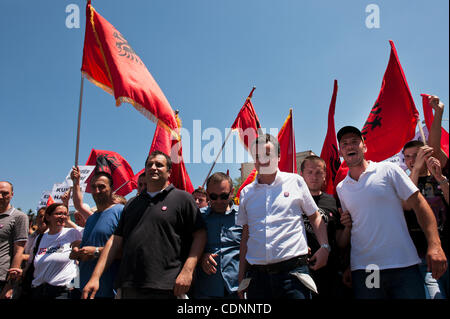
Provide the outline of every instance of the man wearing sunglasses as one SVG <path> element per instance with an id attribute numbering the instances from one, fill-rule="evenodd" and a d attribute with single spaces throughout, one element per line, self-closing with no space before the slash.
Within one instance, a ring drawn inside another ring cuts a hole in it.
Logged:
<path id="1" fill-rule="evenodd" d="M 207 227 L 207 242 L 205 247 L 205 251 L 200 261 L 196 274 L 196 278 L 194 288 L 194 294 L 196 298 L 203 299 L 237 299 L 239 256 L 240 243 L 242 232 L 242 227 L 236 225 L 236 219 L 238 207 L 233 205 L 232 199 L 234 190 L 231 178 L 227 175 L 221 172 L 216 172 L 207 179 L 207 195 L 209 200 L 210 206 L 201 209 L 202 216 Z"/>
<path id="2" fill-rule="evenodd" d="M 311 291 L 317 290 L 313 281 L 309 275 L 309 268 L 316 270 L 326 265 L 330 250 L 325 224 L 303 178 L 296 174 L 282 172 L 278 170 L 278 164 L 280 157 L 280 147 L 276 138 L 268 134 L 258 136 L 252 146 L 252 153 L 258 173 L 254 182 L 248 185 L 241 191 L 239 212 L 236 224 L 243 225 L 243 230 L 240 251 L 239 281 L 240 285 L 239 294 L 243 299 L 243 290 L 248 289 L 247 294 L 249 299 L 311 299 Z M 303 212 L 307 215 L 320 246 L 310 260 L 307 259 L 308 249 L 305 228 L 302 216 Z"/>

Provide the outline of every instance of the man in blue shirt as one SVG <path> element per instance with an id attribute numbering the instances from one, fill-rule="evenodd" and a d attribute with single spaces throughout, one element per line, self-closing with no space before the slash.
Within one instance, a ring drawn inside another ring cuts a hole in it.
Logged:
<path id="1" fill-rule="evenodd" d="M 81 243 L 79 247 L 73 247 L 71 258 L 79 261 L 80 275 L 80 289 L 82 290 L 90 278 L 98 260 L 101 251 L 108 240 L 114 232 L 120 219 L 124 205 L 115 203 L 113 196 L 113 181 L 111 175 L 107 173 L 101 172 L 95 174 L 91 181 L 91 187 L 92 195 L 97 207 L 97 211 L 88 218 L 84 229 Z M 117 259 L 100 279 L 100 287 L 96 297 L 99 298 L 114 298 L 115 292 L 113 288 L 115 279 L 119 266 L 119 262 Z M 81 198 L 81 192 L 79 184 L 79 172 L 78 168 L 74 168 L 71 176 L 74 183 L 74 198 Z"/>
<path id="2" fill-rule="evenodd" d="M 218 171 L 209 177 L 207 183 L 207 194 L 211 205 L 201 209 L 202 216 L 207 226 L 207 242 L 204 253 L 197 269 L 193 292 L 195 298 L 212 298 L 237 299 L 239 260 L 239 251 L 242 232 L 242 227 L 236 225 L 236 220 L 238 207 L 233 205 L 232 201 L 233 193 L 233 186 L 231 178 L 227 175 Z"/>

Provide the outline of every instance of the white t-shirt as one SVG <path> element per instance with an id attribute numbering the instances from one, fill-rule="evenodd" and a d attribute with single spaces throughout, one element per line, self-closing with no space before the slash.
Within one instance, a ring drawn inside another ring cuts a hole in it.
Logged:
<path id="1" fill-rule="evenodd" d="M 367 265 L 375 264 L 380 269 L 402 268 L 416 264 L 420 262 L 416 249 L 409 234 L 403 212 L 401 200 L 406 200 L 419 189 L 398 165 L 391 163 L 377 163 L 369 161 L 369 167 L 360 175 L 358 182 L 351 178 L 348 174 L 344 180 L 339 183 L 336 189 L 344 212 L 348 210 L 352 218 L 351 241 L 351 270 L 366 269 Z"/>
<path id="2" fill-rule="evenodd" d="M 303 211 L 309 216 L 315 213 L 318 209 L 303 178 L 296 174 L 278 171 L 273 184 L 261 184 L 256 180 L 241 191 L 239 211 L 237 218 L 237 224 L 242 226 L 247 224 L 249 228 L 246 259 L 251 264 L 272 264 L 301 255 L 307 254 L 308 250 L 306 239 L 306 234 L 302 216 Z"/>
<path id="3" fill-rule="evenodd" d="M 56 286 L 67 286 L 77 274 L 77 266 L 74 260 L 70 260 L 69 257 L 71 250 L 70 244 L 75 241 L 82 239 L 79 230 L 71 228 L 63 228 L 61 232 L 52 235 L 45 233 L 42 238 L 34 262 L 35 271 L 34 272 L 34 279 L 31 286 L 35 287 L 45 283 Z"/>

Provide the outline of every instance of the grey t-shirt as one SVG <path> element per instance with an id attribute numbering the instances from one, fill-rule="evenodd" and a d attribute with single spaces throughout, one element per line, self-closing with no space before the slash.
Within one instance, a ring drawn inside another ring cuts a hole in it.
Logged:
<path id="1" fill-rule="evenodd" d="M 28 236 L 29 222 L 28 216 L 22 212 L 13 207 L 0 215 L 0 281 L 6 280 L 7 272 L 10 267 L 14 251 L 14 243 L 20 241 L 26 241 Z"/>

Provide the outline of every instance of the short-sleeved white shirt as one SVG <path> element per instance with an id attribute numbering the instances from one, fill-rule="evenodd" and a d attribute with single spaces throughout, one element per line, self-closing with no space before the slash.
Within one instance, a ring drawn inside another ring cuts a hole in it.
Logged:
<path id="1" fill-rule="evenodd" d="M 407 267 L 420 262 L 416 249 L 409 234 L 403 212 L 401 200 L 406 200 L 418 190 L 412 181 L 400 167 L 392 163 L 377 163 L 369 161 L 369 165 L 356 182 L 349 174 L 339 183 L 336 189 L 344 212 L 348 210 L 352 218 L 351 241 L 351 270 L 366 269 L 367 266 L 372 264 L 377 265 L 379 269 L 387 269 Z"/>
<path id="2" fill-rule="evenodd" d="M 308 249 L 302 215 L 302 211 L 309 216 L 315 213 L 318 209 L 303 178 L 296 174 L 278 171 L 273 184 L 261 184 L 256 180 L 242 189 L 240 196 L 240 202 L 237 225 L 248 225 L 249 231 L 246 259 L 251 264 L 271 264 L 292 258 L 300 255 L 307 254 Z"/>
<path id="3" fill-rule="evenodd" d="M 81 240 L 81 235 L 79 230 L 72 228 L 63 228 L 61 232 L 53 235 L 46 233 L 42 237 L 34 262 L 35 271 L 34 272 L 34 279 L 31 286 L 36 287 L 44 283 L 56 286 L 67 286 L 77 274 L 77 266 L 74 260 L 70 260 L 69 257 L 71 250 L 70 244 L 75 241 Z"/>

